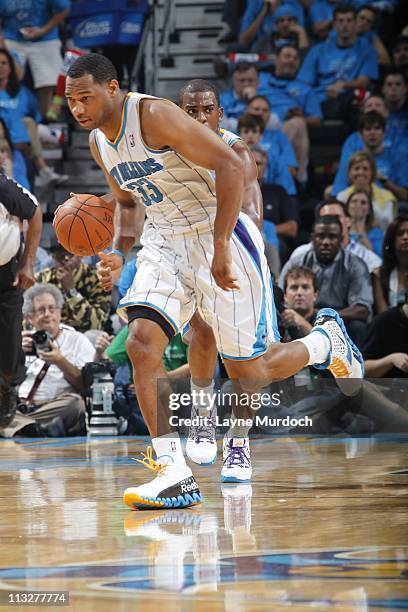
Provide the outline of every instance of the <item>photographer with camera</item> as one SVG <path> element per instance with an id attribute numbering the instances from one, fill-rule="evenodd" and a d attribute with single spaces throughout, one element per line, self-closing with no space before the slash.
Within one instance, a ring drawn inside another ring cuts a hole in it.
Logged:
<path id="1" fill-rule="evenodd" d="M 23 349 L 26 355 L 27 375 L 19 390 L 19 404 L 15 418 L 9 426 L 2 431 L 2 435 L 10 438 L 13 434 L 52 436 L 78 435 L 84 430 L 85 414 L 85 405 L 82 396 L 82 367 L 87 363 L 93 361 L 95 354 L 95 349 L 85 335 L 61 323 L 61 311 L 64 301 L 61 291 L 52 284 L 37 284 L 30 288 L 24 295 L 23 313 L 33 330 L 23 332 Z"/>

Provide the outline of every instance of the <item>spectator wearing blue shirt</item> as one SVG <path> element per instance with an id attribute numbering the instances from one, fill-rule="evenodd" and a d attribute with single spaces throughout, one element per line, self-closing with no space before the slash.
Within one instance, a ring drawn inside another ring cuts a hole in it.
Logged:
<path id="1" fill-rule="evenodd" d="M 364 145 L 364 149 L 370 153 L 376 164 L 378 178 L 380 185 L 392 192 L 399 200 L 406 200 L 408 196 L 408 156 L 405 154 L 396 154 L 393 148 L 388 148 L 384 147 L 384 139 L 386 122 L 383 116 L 375 112 L 364 113 L 360 120 L 360 132 Z M 342 158 L 333 186 L 332 191 L 333 195 L 346 188 L 348 184 L 347 168 L 349 159 Z"/>
<path id="2" fill-rule="evenodd" d="M 270 148 L 273 148 L 274 152 L 285 161 L 292 176 L 296 178 L 298 165 L 292 145 L 285 134 L 278 129 L 272 129 L 265 127 L 260 141 L 260 145 L 264 150 L 268 152 Z M 257 95 L 249 101 L 247 108 L 247 114 L 260 116 L 267 127 L 270 119 L 271 111 L 270 103 L 267 98 L 263 96 Z"/>
<path id="3" fill-rule="evenodd" d="M 227 91 L 221 92 L 220 97 L 220 104 L 224 109 L 224 114 L 226 118 L 238 119 L 241 115 L 245 113 L 249 99 L 253 98 L 257 92 L 259 82 L 258 71 L 255 65 L 247 62 L 238 62 L 233 70 L 232 77 L 232 89 Z"/>
<path id="4" fill-rule="evenodd" d="M 309 40 L 305 28 L 299 25 L 295 9 L 293 5 L 286 3 L 280 6 L 275 12 L 275 22 L 272 30 L 258 40 L 253 46 L 253 51 L 267 54 L 269 59 L 274 59 L 278 49 L 285 45 L 289 44 L 299 48 L 300 51 L 305 52 L 309 47 Z"/>
<path id="5" fill-rule="evenodd" d="M 62 63 L 61 50 L 61 42 L 59 38 L 58 25 L 62 23 L 68 15 L 70 4 L 69 0 L 25 0 L 21 2 L 14 0 L 0 0 L 0 14 L 5 42 L 9 51 L 17 53 L 24 66 L 28 62 L 34 81 L 34 86 L 38 93 L 42 117 L 45 116 L 52 100 L 52 95 Z"/>
<path id="6" fill-rule="evenodd" d="M 384 136 L 383 144 L 384 148 L 391 149 L 398 154 L 404 155 L 408 154 L 408 133 L 400 129 L 388 121 L 389 116 L 389 112 L 386 106 L 384 98 L 379 95 L 373 95 L 366 99 L 363 105 L 362 113 L 376 112 L 383 116 L 386 120 L 386 130 Z M 343 144 L 339 166 L 343 167 L 347 167 L 347 162 L 353 154 L 364 149 L 365 145 L 360 132 L 356 131 L 349 135 Z"/>
<path id="7" fill-rule="evenodd" d="M 357 35 L 365 40 L 374 47 L 377 55 L 378 63 L 381 65 L 391 65 L 391 58 L 385 46 L 374 30 L 377 16 L 377 12 L 374 6 L 365 5 L 356 11 L 356 19 Z"/>
<path id="8" fill-rule="evenodd" d="M 268 161 L 265 178 L 265 183 L 272 184 L 277 184 L 284 188 L 290 195 L 296 195 L 296 187 L 293 179 L 284 160 L 278 156 L 271 147 L 268 152 Z M 264 123 L 261 117 L 252 115 L 242 115 L 238 122 L 238 133 L 242 139 L 250 148 L 255 145 L 259 145 L 264 127 Z"/>
<path id="9" fill-rule="evenodd" d="M 334 11 L 334 24 L 335 36 L 329 37 L 326 42 L 318 44 L 309 51 L 299 72 L 298 78 L 313 87 L 322 105 L 324 116 L 329 119 L 341 119 L 353 122 L 356 109 L 352 103 L 355 89 L 367 89 L 371 80 L 376 80 L 378 76 L 378 64 L 375 49 L 363 39 L 357 37 L 356 22 L 354 10 L 350 5 L 338 5 Z"/>
<path id="10" fill-rule="evenodd" d="M 268 34 L 273 28 L 275 21 L 275 13 L 281 4 L 281 0 L 248 0 L 247 8 L 242 19 L 239 40 L 240 45 L 248 48 L 254 41 Z M 304 27 L 304 15 L 303 8 L 297 0 L 286 0 L 285 4 L 291 4 L 294 8 L 299 24 Z"/>
<path id="11" fill-rule="evenodd" d="M 403 70 L 390 67 L 384 75 L 382 83 L 382 91 L 389 113 L 389 122 L 394 128 L 406 133 L 408 129 L 408 95 L 407 78 Z"/>
<path id="12" fill-rule="evenodd" d="M 279 49 L 276 59 L 274 73 L 267 75 L 262 75 L 259 91 L 268 98 L 273 111 L 277 113 L 283 124 L 282 130 L 286 134 L 294 149 L 299 168 L 298 175 L 300 182 L 305 182 L 307 177 L 307 169 L 310 145 L 307 126 L 320 126 L 322 115 L 320 104 L 313 90 L 306 84 L 300 81 L 297 77 L 300 61 L 298 50 L 294 46 L 287 45 Z"/>

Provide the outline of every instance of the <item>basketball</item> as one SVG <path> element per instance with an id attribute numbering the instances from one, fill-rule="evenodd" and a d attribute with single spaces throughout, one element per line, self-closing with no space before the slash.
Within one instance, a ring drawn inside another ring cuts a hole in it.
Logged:
<path id="1" fill-rule="evenodd" d="M 73 196 L 58 207 L 55 213 L 53 224 L 58 241 L 70 253 L 80 256 L 89 256 L 105 249 L 112 243 L 114 233 L 113 218 L 113 207 L 100 197 L 90 194 L 79 194 Z"/>

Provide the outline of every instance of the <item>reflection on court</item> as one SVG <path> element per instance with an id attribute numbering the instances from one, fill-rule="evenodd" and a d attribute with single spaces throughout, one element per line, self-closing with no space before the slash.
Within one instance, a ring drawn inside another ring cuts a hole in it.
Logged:
<path id="1" fill-rule="evenodd" d="M 0 532 L 2 544 L 0 579 L 1 591 L 42 589 L 70 591 L 70 609 L 104 611 L 133 609 L 156 610 L 162 604 L 169 610 L 234 610 L 325 609 L 364 611 L 408 608 L 408 485 L 407 436 L 369 438 L 331 437 L 265 438 L 253 441 L 254 480 L 252 484 L 220 484 L 220 458 L 214 466 L 194 468 L 206 503 L 186 510 L 132 511 L 122 505 L 121 494 L 127 485 L 139 483 L 145 476 L 143 469 L 130 459 L 145 449 L 146 440 L 129 438 L 0 441 Z"/>

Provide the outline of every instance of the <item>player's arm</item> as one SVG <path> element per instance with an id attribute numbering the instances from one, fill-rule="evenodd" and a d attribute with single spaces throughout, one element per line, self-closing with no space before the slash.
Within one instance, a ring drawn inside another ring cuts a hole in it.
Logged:
<path id="1" fill-rule="evenodd" d="M 117 253 L 111 253 L 107 255 L 100 253 L 101 261 L 97 265 L 97 272 L 102 288 L 106 291 L 111 291 L 114 283 L 119 277 L 121 273 L 125 257 L 133 247 L 136 241 L 140 236 L 144 221 L 144 211 L 142 205 L 133 197 L 131 193 L 121 189 L 107 171 L 102 161 L 94 139 L 93 133 L 91 131 L 89 142 L 91 152 L 96 162 L 104 172 L 106 180 L 112 192 L 104 196 L 104 199 L 109 202 L 115 201 L 114 225 L 115 229 L 112 250 L 118 250 L 124 257 Z"/>
<path id="2" fill-rule="evenodd" d="M 263 202 L 261 190 L 257 178 L 257 168 L 252 155 L 246 144 L 242 141 L 238 141 L 231 146 L 243 162 L 244 172 L 244 187 L 242 207 L 242 211 L 247 214 L 256 225 L 260 231 L 262 231 L 263 215 Z"/>
<path id="3" fill-rule="evenodd" d="M 217 284 L 224 289 L 239 288 L 231 274 L 232 267 L 229 242 L 241 208 L 243 185 L 243 165 L 238 155 L 219 138 L 220 137 L 190 117 L 181 109 L 169 101 L 145 99 L 141 103 L 141 124 L 143 138 L 148 146 L 159 150 L 168 146 L 193 163 L 208 169 L 215 170 L 216 178 L 217 209 L 214 227 L 214 255 L 212 267 L 212 273 Z"/>

